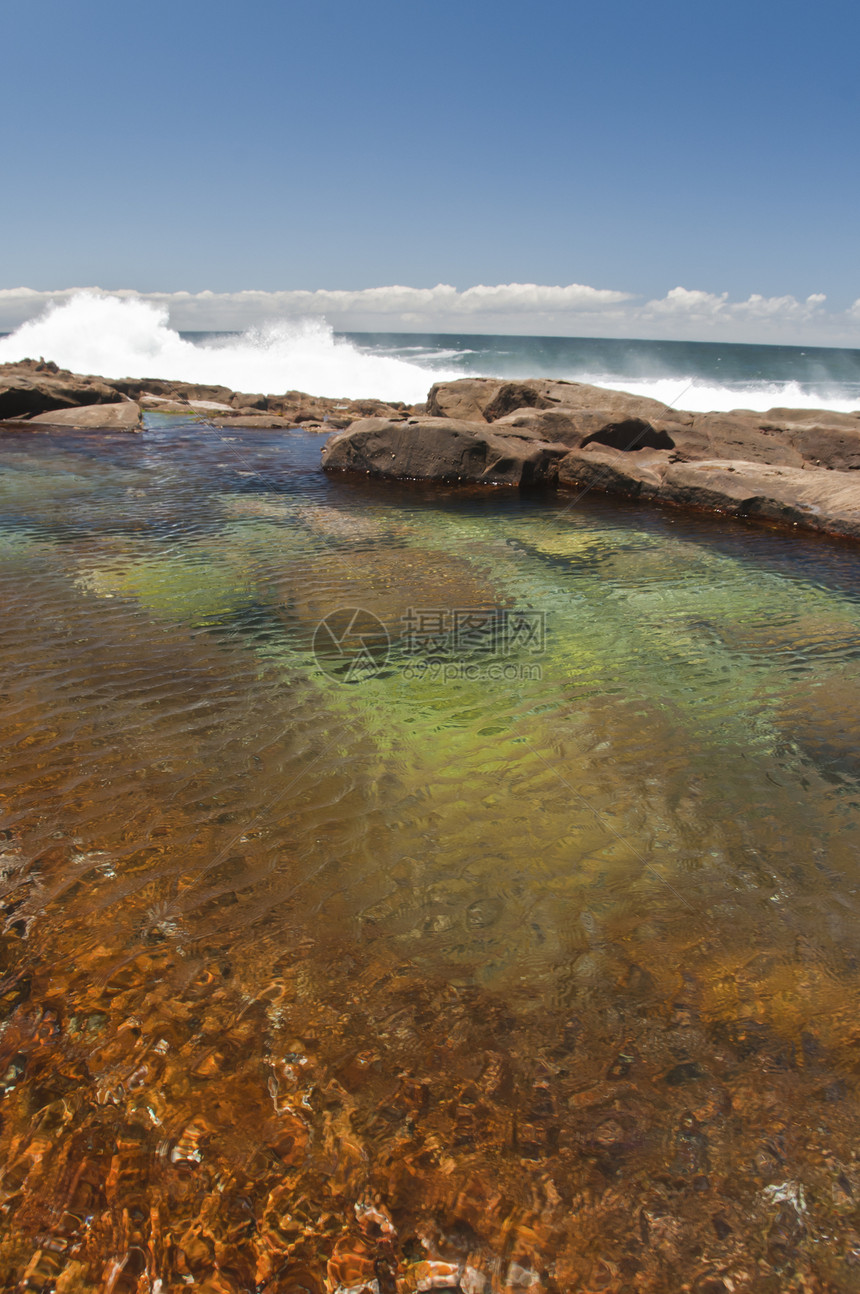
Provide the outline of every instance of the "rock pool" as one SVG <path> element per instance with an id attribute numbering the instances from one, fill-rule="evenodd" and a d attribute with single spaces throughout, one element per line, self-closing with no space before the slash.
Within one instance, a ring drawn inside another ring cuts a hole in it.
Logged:
<path id="1" fill-rule="evenodd" d="M 857 1144 L 860 827 L 860 560 L 856 546 L 593 498 L 450 491 L 326 478 L 319 469 L 320 438 L 297 432 L 239 432 L 152 414 L 142 437 L 5 435 L 0 442 L 0 675 L 3 766 L 0 775 L 0 1079 L 0 1285 L 40 1291 L 424 1291 L 838 1291 L 860 1289 Z M 358 609 L 386 635 L 371 644 L 342 613 Z M 317 627 L 333 615 L 334 634 L 324 651 Z"/>

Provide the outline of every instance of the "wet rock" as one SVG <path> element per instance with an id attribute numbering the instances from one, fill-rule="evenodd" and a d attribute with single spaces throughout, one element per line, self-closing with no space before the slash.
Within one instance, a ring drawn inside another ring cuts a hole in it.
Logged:
<path id="1" fill-rule="evenodd" d="M 860 487 L 847 475 L 860 468 L 860 414 L 830 414 L 826 411 L 774 409 L 762 414 L 747 410 L 705 413 L 670 410 L 658 402 L 582 384 L 535 379 L 521 382 L 471 378 L 433 386 L 428 399 L 428 411 L 436 417 L 509 428 L 523 435 L 569 445 L 571 452 L 556 468 L 560 486 L 576 490 L 588 489 L 779 522 L 851 537 L 860 537 Z M 480 478 L 462 469 L 446 479 L 474 480 Z"/>
<path id="2" fill-rule="evenodd" d="M 668 465 L 656 498 L 677 504 L 727 512 L 737 516 L 759 518 L 852 537 L 860 537 L 860 481 L 849 474 L 752 463 L 712 460 Z"/>
<path id="3" fill-rule="evenodd" d="M 331 1289 L 358 1294 L 372 1289 L 378 1291 L 379 1287 L 376 1278 L 374 1246 L 357 1237 L 347 1236 L 338 1241 L 327 1266 L 329 1284 Z"/>
<path id="4" fill-rule="evenodd" d="M 428 1291 L 437 1290 L 455 1290 L 460 1288 L 460 1279 L 462 1268 L 458 1265 L 439 1260 L 424 1259 L 409 1266 L 398 1285 L 401 1290 L 410 1294 L 424 1294 Z"/>
<path id="5" fill-rule="evenodd" d="M 716 1214 L 712 1219 L 712 1225 L 716 1235 L 719 1240 L 725 1240 L 731 1235 L 733 1230 L 731 1226 L 722 1215 Z"/>
<path id="6" fill-rule="evenodd" d="M 860 680 L 853 671 L 830 674 L 824 680 L 802 677 L 785 689 L 776 719 L 778 728 L 827 774 L 860 778 Z"/>
<path id="7" fill-rule="evenodd" d="M 476 900 L 467 907 L 465 917 L 467 929 L 476 931 L 486 929 L 496 924 L 504 912 L 504 905 L 501 899 L 493 896 Z"/>
<path id="8" fill-rule="evenodd" d="M 618 1081 L 628 1076 L 635 1063 L 636 1058 L 635 1053 L 631 1050 L 619 1052 L 613 1060 L 607 1070 L 606 1076 L 609 1081 Z"/>
<path id="9" fill-rule="evenodd" d="M 706 1186 L 706 1175 L 709 1170 L 709 1144 L 707 1135 L 691 1111 L 687 1111 L 681 1117 L 674 1133 L 674 1157 L 670 1169 L 679 1176 L 696 1178 Z"/>
<path id="10" fill-rule="evenodd" d="M 310 428 L 328 431 L 362 417 L 382 416 L 394 421 L 405 417 L 412 407 L 396 402 L 316 397 L 292 390 L 279 395 L 237 393 L 222 385 L 192 383 L 154 378 L 105 379 L 97 376 L 75 374 L 58 368 L 56 364 L 26 360 L 16 364 L 0 365 L 0 420 L 27 419 L 48 411 L 130 399 L 153 411 L 194 414 L 197 418 L 224 417 L 225 425 L 240 426 L 245 418 L 264 419 L 250 424 L 250 428 L 294 426 L 300 421 Z"/>
<path id="11" fill-rule="evenodd" d="M 357 515 L 353 510 L 308 504 L 295 509 L 294 517 L 325 541 L 356 543 L 383 540 L 390 532 L 382 521 L 368 515 Z"/>

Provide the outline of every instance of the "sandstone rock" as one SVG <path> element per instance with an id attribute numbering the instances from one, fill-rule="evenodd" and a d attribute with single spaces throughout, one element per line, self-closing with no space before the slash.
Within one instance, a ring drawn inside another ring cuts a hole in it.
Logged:
<path id="1" fill-rule="evenodd" d="M 769 424 L 773 429 L 769 431 L 762 430 L 763 421 L 767 425 L 768 420 L 750 411 L 736 410 L 729 413 L 702 413 L 676 415 L 655 421 L 655 429 L 661 431 L 673 442 L 676 457 L 686 461 L 721 458 L 801 467 L 803 462 L 802 455 L 793 446 L 790 438 L 783 428 Z"/>
<path id="2" fill-rule="evenodd" d="M 574 448 L 595 442 L 623 450 L 651 449 L 673 449 L 675 444 L 664 430 L 657 430 L 645 420 L 592 409 L 577 410 L 561 409 L 534 410 L 530 409 L 519 409 L 493 423 L 495 430 L 510 427 L 552 442 L 562 443 Z"/>
<path id="3" fill-rule="evenodd" d="M 573 450 L 562 459 L 559 465 L 559 485 L 575 489 L 597 489 L 602 492 L 635 497 L 649 498 L 656 495 L 660 488 L 668 463 L 665 455 L 654 454 L 650 449 L 627 452 L 590 446 L 583 449 Z"/>
<path id="4" fill-rule="evenodd" d="M 322 449 L 323 466 L 326 470 L 361 472 L 376 476 L 449 482 L 469 482 L 498 485 L 532 485 L 557 483 L 557 464 L 566 452 L 566 446 L 544 441 L 522 428 L 492 428 L 472 422 L 442 418 L 425 418 L 396 422 L 371 417 L 354 423 L 347 430 L 330 438 Z"/>
<path id="5" fill-rule="evenodd" d="M 272 414 L 261 413 L 248 415 L 225 417 L 217 417 L 212 420 L 215 425 L 222 428 L 263 429 L 286 429 L 295 425 L 291 419 Z"/>
<path id="6" fill-rule="evenodd" d="M 232 403 L 237 409 L 244 410 L 253 409 L 259 411 L 267 411 L 269 404 L 269 397 L 261 393 L 250 394 L 236 392 L 232 399 Z"/>
<path id="7" fill-rule="evenodd" d="M 839 470 L 860 470 L 860 426 L 852 428 L 843 425 L 819 424 L 800 426 L 789 424 L 786 429 L 794 447 L 805 461 L 814 465 Z"/>
<path id="8" fill-rule="evenodd" d="M 29 420 L 27 426 L 52 426 L 76 429 L 133 432 L 140 430 L 141 422 L 141 409 L 137 403 L 130 401 L 123 401 L 119 403 L 89 405 L 77 408 L 53 410 L 36 416 Z"/>
<path id="9" fill-rule="evenodd" d="M 186 413 L 190 409 L 187 402 L 178 398 L 153 394 L 148 392 L 143 392 L 137 401 L 144 410 L 166 413 Z"/>
<path id="10" fill-rule="evenodd" d="M 469 421 L 486 421 L 483 411 L 505 383 L 493 379 L 475 378 L 434 384 L 429 391 L 426 406 L 427 415 L 431 417 L 446 417 L 451 419 Z"/>
<path id="11" fill-rule="evenodd" d="M 758 415 L 765 421 L 779 426 L 806 427 L 824 425 L 846 429 L 860 429 L 860 411 L 846 413 L 821 409 L 794 409 L 786 407 L 774 407 L 762 415 Z"/>
<path id="12" fill-rule="evenodd" d="M 668 465 L 657 497 L 668 502 L 728 512 L 738 516 L 759 517 L 837 534 L 860 537 L 860 480 L 844 473 L 738 461 L 711 460 L 692 463 L 677 463 Z"/>
<path id="13" fill-rule="evenodd" d="M 548 379 L 533 379 L 517 382 L 505 382 L 498 379 L 467 378 L 455 381 L 434 384 L 428 395 L 427 410 L 430 415 L 476 421 L 495 421 L 516 410 L 526 408 L 547 409 L 558 408 L 582 410 L 597 410 L 617 416 L 638 417 L 651 421 L 667 417 L 667 406 L 656 400 L 582 383 Z"/>
<path id="14" fill-rule="evenodd" d="M 219 401 L 200 399 L 189 399 L 189 408 L 203 412 L 225 413 L 230 414 L 233 410 L 233 405 Z"/>
<path id="15" fill-rule="evenodd" d="M 20 363 L 0 366 L 0 420 L 15 419 L 37 415 L 49 410 L 69 408 L 84 405 L 115 402 L 118 398 L 117 390 L 101 378 L 83 377 L 58 368 L 56 364 L 25 360 Z"/>

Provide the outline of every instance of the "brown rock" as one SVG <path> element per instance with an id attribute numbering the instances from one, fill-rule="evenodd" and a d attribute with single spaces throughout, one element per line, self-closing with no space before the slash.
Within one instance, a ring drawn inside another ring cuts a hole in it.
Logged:
<path id="1" fill-rule="evenodd" d="M 812 409 L 795 409 L 783 407 L 776 407 L 759 416 L 765 421 L 780 426 L 789 425 L 793 427 L 809 427 L 824 425 L 846 429 L 860 429 L 860 411 L 845 413 L 830 410 Z"/>
<path id="2" fill-rule="evenodd" d="M 215 425 L 222 428 L 267 429 L 289 428 L 295 425 L 291 419 L 271 414 L 261 413 L 227 417 L 217 417 L 212 420 Z"/>
<path id="3" fill-rule="evenodd" d="M 656 400 L 582 383 L 548 379 L 531 379 L 520 382 L 505 382 L 498 379 L 467 378 L 456 381 L 434 384 L 428 395 L 427 410 L 430 415 L 477 421 L 495 421 L 518 409 L 527 408 L 547 409 L 560 408 L 575 410 L 597 409 L 615 416 L 638 417 L 651 421 L 667 416 L 667 406 Z"/>
<path id="4" fill-rule="evenodd" d="M 145 392 L 140 395 L 137 401 L 143 409 L 166 413 L 187 413 L 190 407 L 186 401 L 177 398 Z"/>
<path id="5" fill-rule="evenodd" d="M 443 418 L 426 418 L 395 422 L 371 417 L 354 423 L 345 431 L 330 438 L 322 449 L 323 467 L 329 471 L 351 471 L 392 478 L 502 485 L 556 484 L 557 464 L 566 452 L 566 446 L 545 442 L 521 428 L 489 429 L 486 425 Z"/>
<path id="6" fill-rule="evenodd" d="M 759 517 L 831 533 L 860 537 L 860 479 L 842 473 L 739 461 L 712 460 L 693 463 L 674 463 L 667 468 L 657 497 L 668 502 L 728 512 L 737 516 Z"/>
<path id="7" fill-rule="evenodd" d="M 656 449 L 673 449 L 675 444 L 665 430 L 656 430 L 645 420 L 635 417 L 627 418 L 607 411 L 588 409 L 580 410 L 558 409 L 537 410 L 520 409 L 494 422 L 494 429 L 515 428 L 548 441 L 562 443 L 574 448 L 595 442 L 621 450 Z"/>
<path id="8" fill-rule="evenodd" d="M 590 446 L 584 449 L 574 450 L 565 456 L 559 464 L 559 485 L 573 489 L 596 489 L 603 492 L 634 497 L 649 498 L 655 496 L 660 488 L 668 463 L 667 457 L 648 450 L 627 452 Z"/>
<path id="9" fill-rule="evenodd" d="M 434 384 L 429 391 L 426 406 L 427 415 L 431 417 L 445 417 L 456 420 L 485 422 L 483 410 L 499 392 L 504 383 L 494 379 L 475 378 Z"/>
<path id="10" fill-rule="evenodd" d="M 141 422 L 141 409 L 137 403 L 130 401 L 123 401 L 119 403 L 89 405 L 77 408 L 53 410 L 36 416 L 29 420 L 27 426 L 52 426 L 76 429 L 133 432 L 140 430 Z"/>
<path id="11" fill-rule="evenodd" d="M 49 410 L 69 408 L 84 405 L 115 402 L 118 398 L 116 389 L 101 378 L 80 376 L 58 368 L 55 364 L 25 360 L 19 363 L 0 366 L 0 419 L 16 419 L 42 413 Z"/>
<path id="12" fill-rule="evenodd" d="M 860 470 L 860 426 L 851 429 L 842 425 L 819 424 L 799 427 L 788 425 L 787 430 L 794 447 L 805 461 L 815 465 L 843 471 L 848 470 Z"/>
<path id="13" fill-rule="evenodd" d="M 252 409 L 259 411 L 266 411 L 269 406 L 269 397 L 261 393 L 250 394 L 244 393 L 235 393 L 232 399 L 232 403 L 236 408 L 241 410 Z"/>
<path id="14" fill-rule="evenodd" d="M 424 606 L 440 608 L 477 608 L 490 609 L 499 605 L 499 593 L 481 570 L 465 559 L 438 551 L 407 548 L 378 549 L 362 551 L 359 558 L 340 552 L 327 553 L 292 565 L 273 578 L 284 617 L 305 629 L 314 629 L 323 618 L 342 608 L 359 607 L 377 617 L 393 639 L 407 632 L 410 610 L 414 605 L 415 589 L 420 587 Z"/>
<path id="15" fill-rule="evenodd" d="M 657 421 L 654 428 L 663 431 L 675 445 L 675 457 L 685 461 L 713 459 L 741 460 L 801 467 L 803 459 L 784 429 L 770 424 L 773 430 L 763 431 L 762 424 L 768 420 L 750 411 L 737 410 L 729 413 L 706 413 L 684 414 Z"/>

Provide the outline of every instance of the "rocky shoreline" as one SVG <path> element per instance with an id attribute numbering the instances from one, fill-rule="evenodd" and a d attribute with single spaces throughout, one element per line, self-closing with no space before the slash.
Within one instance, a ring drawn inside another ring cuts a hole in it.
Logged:
<path id="1" fill-rule="evenodd" d="M 219 424 L 274 429 L 301 426 L 309 430 L 327 431 L 344 428 L 357 419 L 370 416 L 401 418 L 412 412 L 412 407 L 398 402 L 315 397 L 293 390 L 280 395 L 236 392 L 227 387 L 157 379 L 106 379 L 98 376 L 76 374 L 45 361 L 28 359 L 15 364 L 0 365 L 0 430 L 11 425 L 52 426 L 84 430 L 141 430 L 143 412 L 199 414 Z"/>
<path id="2" fill-rule="evenodd" d="M 649 502 L 694 508 L 860 539 L 860 412 L 847 414 L 823 410 L 773 409 L 767 412 L 692 413 L 671 409 L 653 400 L 573 382 L 546 380 L 508 382 L 492 379 L 464 379 L 432 387 L 425 412 L 394 421 L 378 418 L 362 419 L 329 439 L 321 452 L 325 470 L 453 483 L 553 487 L 578 493 L 594 490 Z"/>
<path id="3" fill-rule="evenodd" d="M 151 379 L 107 379 L 70 373 L 49 362 L 27 360 L 0 368 L 0 432 L 57 428 L 97 432 L 134 432 L 141 429 L 143 412 L 186 413 L 223 426 L 266 429 L 297 427 L 332 434 L 321 449 L 324 470 L 396 479 L 470 485 L 554 488 L 579 494 L 593 490 L 651 503 L 693 508 L 855 539 L 860 538 L 860 413 L 788 409 L 699 413 L 676 410 L 651 399 L 574 382 L 542 379 L 515 382 L 474 377 L 433 385 L 425 404 L 313 397 L 294 390 L 280 395 L 235 392 L 226 387 Z"/>

